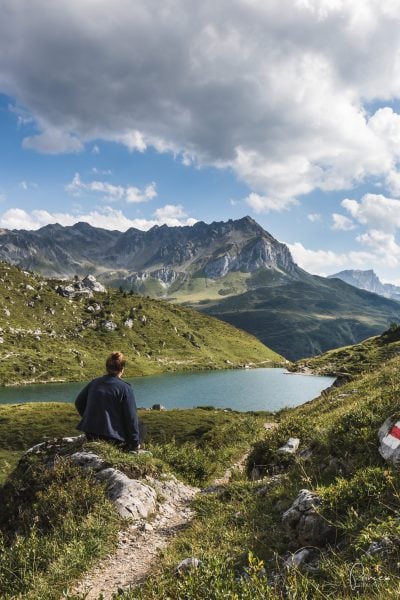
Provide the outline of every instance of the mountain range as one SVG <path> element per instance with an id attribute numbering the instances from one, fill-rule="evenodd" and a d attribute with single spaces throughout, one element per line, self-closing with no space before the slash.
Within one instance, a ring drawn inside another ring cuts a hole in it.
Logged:
<path id="1" fill-rule="evenodd" d="M 373 270 L 345 270 L 329 276 L 329 278 L 337 278 L 343 281 L 358 288 L 389 298 L 400 300 L 400 287 L 392 284 L 383 284 Z"/>
<path id="2" fill-rule="evenodd" d="M 67 227 L 58 224 L 48 225 L 36 231 L 4 230 L 0 231 L 0 259 L 48 277 L 70 277 L 92 274 L 108 285 L 183 304 L 208 313 L 254 334 L 265 344 L 291 360 L 313 355 L 329 349 L 353 343 L 381 332 L 400 317 L 400 303 L 354 287 L 338 279 L 330 279 L 311 275 L 295 264 L 287 246 L 277 240 L 250 217 L 208 224 L 199 222 L 192 226 L 180 227 L 156 226 L 146 232 L 132 228 L 124 232 L 104 230 L 82 223 Z"/>

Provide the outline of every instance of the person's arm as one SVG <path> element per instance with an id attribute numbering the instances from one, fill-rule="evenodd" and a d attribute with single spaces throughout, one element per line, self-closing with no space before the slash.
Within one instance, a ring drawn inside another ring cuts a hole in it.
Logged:
<path id="1" fill-rule="evenodd" d="M 85 411 L 88 397 L 89 384 L 87 384 L 79 393 L 75 401 L 75 406 L 78 412 L 82 417 Z"/>
<path id="2" fill-rule="evenodd" d="M 140 448 L 139 433 L 139 427 L 136 404 L 133 390 L 129 384 L 128 384 L 124 395 L 122 405 L 124 422 L 127 435 L 126 443 L 130 450 L 136 450 Z"/>

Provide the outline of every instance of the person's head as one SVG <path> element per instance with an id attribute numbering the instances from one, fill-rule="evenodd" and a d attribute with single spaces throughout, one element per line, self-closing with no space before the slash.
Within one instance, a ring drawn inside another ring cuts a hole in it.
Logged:
<path id="1" fill-rule="evenodd" d="M 116 376 L 121 375 L 125 367 L 126 361 L 125 356 L 121 352 L 117 351 L 110 354 L 106 361 L 106 366 L 107 374 L 111 376 Z"/>

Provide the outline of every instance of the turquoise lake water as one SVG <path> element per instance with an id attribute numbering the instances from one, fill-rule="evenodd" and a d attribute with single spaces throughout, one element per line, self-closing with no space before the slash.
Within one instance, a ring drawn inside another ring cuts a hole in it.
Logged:
<path id="1" fill-rule="evenodd" d="M 177 408 L 188 408 L 209 405 L 219 408 L 229 408 L 240 411 L 263 410 L 275 411 L 281 408 L 297 406 L 314 398 L 333 383 L 334 378 L 289 374 L 285 369 L 261 369 L 212 371 L 169 374 L 128 379 L 135 391 L 137 406 L 149 408 L 154 404 L 161 404 L 168 409 Z M 73 402 L 77 394 L 86 382 L 78 383 L 33 385 L 11 388 L 0 388 L 0 404 L 34 402 L 42 401 Z"/>

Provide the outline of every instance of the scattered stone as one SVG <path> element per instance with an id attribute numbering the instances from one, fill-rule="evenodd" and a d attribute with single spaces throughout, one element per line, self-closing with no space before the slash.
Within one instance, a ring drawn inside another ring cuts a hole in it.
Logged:
<path id="1" fill-rule="evenodd" d="M 295 454 L 300 444 L 300 439 L 298 438 L 294 438 L 290 437 L 286 443 L 286 444 L 281 447 L 277 450 L 277 453 L 286 454 Z"/>
<path id="2" fill-rule="evenodd" d="M 378 431 L 378 435 L 380 442 L 379 452 L 384 459 L 397 467 L 400 463 L 400 421 L 396 421 L 394 417 L 388 417 Z"/>
<path id="3" fill-rule="evenodd" d="M 3 344 L 4 342 L 4 338 L 2 337 L 0 337 L 0 344 Z"/>
<path id="4" fill-rule="evenodd" d="M 310 549 L 305 548 L 299 550 L 293 554 L 292 554 L 285 560 L 284 565 L 287 569 L 297 568 L 310 557 L 311 553 Z"/>
<path id="5" fill-rule="evenodd" d="M 124 327 L 126 327 L 130 329 L 132 329 L 133 325 L 133 319 L 131 318 L 129 318 L 124 321 Z"/>
<path id="6" fill-rule="evenodd" d="M 141 315 L 139 319 L 142 324 L 145 325 L 147 322 L 147 317 L 145 315 Z"/>
<path id="7" fill-rule="evenodd" d="M 385 537 L 380 540 L 372 542 L 368 548 L 366 552 L 367 555 L 371 556 L 376 554 L 383 553 L 387 554 L 394 550 L 395 548 L 394 544 L 389 538 Z"/>
<path id="8" fill-rule="evenodd" d="M 335 534 L 335 530 L 316 510 L 321 504 L 321 499 L 313 492 L 306 489 L 302 489 L 290 508 L 282 515 L 282 523 L 293 543 L 300 546 L 323 546 L 333 539 Z"/>
<path id="9" fill-rule="evenodd" d="M 175 570 L 175 573 L 180 576 L 184 575 L 189 571 L 193 569 L 196 569 L 202 564 L 200 560 L 194 557 L 189 557 L 187 558 L 182 560 L 177 566 Z"/>
<path id="10" fill-rule="evenodd" d="M 95 311 L 94 307 L 91 305 L 89 305 L 86 309 L 86 311 L 90 313 L 94 313 Z"/>
<path id="11" fill-rule="evenodd" d="M 103 330 L 108 331 L 113 331 L 117 329 L 117 324 L 114 322 L 110 320 L 106 320 L 102 322 L 102 326 Z"/>
<path id="12" fill-rule="evenodd" d="M 7 308 L 4 308 L 4 314 L 6 317 L 10 317 L 11 313 L 10 312 Z"/>
<path id="13" fill-rule="evenodd" d="M 34 291 L 34 287 L 29 284 L 26 284 L 25 287 L 26 290 L 30 291 Z"/>

